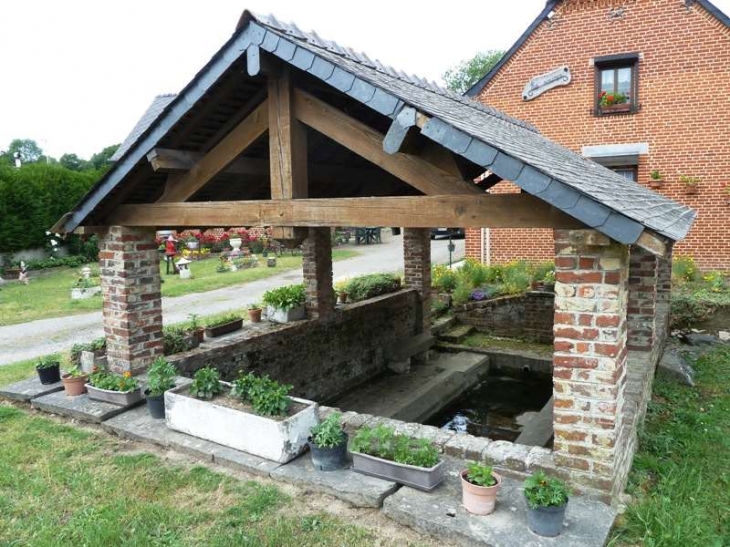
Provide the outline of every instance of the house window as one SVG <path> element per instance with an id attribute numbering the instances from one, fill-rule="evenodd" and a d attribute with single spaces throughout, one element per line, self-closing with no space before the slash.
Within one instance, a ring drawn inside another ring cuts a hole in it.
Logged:
<path id="1" fill-rule="evenodd" d="M 622 166 L 608 167 L 608 168 L 627 179 L 633 182 L 637 182 L 637 166 Z"/>
<path id="2" fill-rule="evenodd" d="M 638 87 L 638 65 L 639 55 L 635 53 L 600 57 L 593 60 L 596 70 L 595 101 L 595 112 L 598 116 L 619 113 L 635 113 L 638 109 L 637 93 Z"/>

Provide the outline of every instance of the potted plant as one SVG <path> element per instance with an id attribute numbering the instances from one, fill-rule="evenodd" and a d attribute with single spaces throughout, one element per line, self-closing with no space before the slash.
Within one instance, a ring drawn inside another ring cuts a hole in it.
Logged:
<path id="1" fill-rule="evenodd" d="M 132 376 L 131 372 L 127 371 L 120 375 L 107 372 L 98 368 L 89 375 L 89 381 L 86 386 L 90 399 L 97 400 L 123 406 L 129 406 L 141 400 L 142 398 L 140 387 L 136 379 Z"/>
<path id="2" fill-rule="evenodd" d="M 348 294 L 347 289 L 348 280 L 341 280 L 335 284 L 335 287 L 338 301 L 341 305 L 347 303 Z"/>
<path id="3" fill-rule="evenodd" d="M 209 366 L 196 372 L 193 383 L 188 386 L 181 386 L 165 392 L 166 424 L 172 429 L 284 464 L 299 455 L 305 449 L 310 430 L 317 422 L 317 403 L 289 396 L 289 392 L 292 386 L 280 384 L 268 378 L 247 374 L 230 383 L 220 381 L 218 372 Z"/>
<path id="4" fill-rule="evenodd" d="M 243 320 L 241 316 L 237 314 L 228 314 L 218 318 L 209 320 L 206 325 L 205 334 L 208 337 L 217 337 L 241 329 Z"/>
<path id="5" fill-rule="evenodd" d="M 164 357 L 157 357 L 149 369 L 147 376 L 147 387 L 145 394 L 148 410 L 151 417 L 155 419 L 161 419 L 165 417 L 164 392 L 175 387 L 175 379 L 177 372 L 174 366 Z"/>
<path id="6" fill-rule="evenodd" d="M 187 249 L 191 251 L 196 250 L 199 248 L 200 242 L 198 238 L 194 235 L 191 234 L 185 238 L 185 242 Z"/>
<path id="7" fill-rule="evenodd" d="M 478 515 L 487 515 L 493 512 L 496 503 L 496 499 L 501 485 L 501 477 L 493 471 L 491 466 L 475 463 L 470 463 L 467 468 L 460 473 L 462 487 L 462 499 L 464 508 L 470 513 Z"/>
<path id="8" fill-rule="evenodd" d="M 61 378 L 65 391 L 68 396 L 77 396 L 87 392 L 86 385 L 89 375 L 82 371 L 80 367 L 77 365 L 68 370 Z"/>
<path id="9" fill-rule="evenodd" d="M 95 283 L 93 279 L 85 277 L 80 277 L 77 281 L 75 285 L 71 290 L 71 297 L 73 300 L 86 299 L 91 297 L 101 292 L 101 287 Z"/>
<path id="10" fill-rule="evenodd" d="M 332 471 L 344 468 L 347 463 L 347 450 L 348 436 L 343 429 L 340 412 L 333 412 L 323 421 L 312 428 L 309 443 L 312 461 L 315 469 L 322 471 Z"/>
<path id="11" fill-rule="evenodd" d="M 629 100 L 629 96 L 620 92 L 611 93 L 609 92 L 603 91 L 599 94 L 598 101 L 601 113 L 610 113 L 631 112 L 631 104 Z"/>
<path id="12" fill-rule="evenodd" d="M 248 305 L 248 312 L 249 318 L 252 323 L 257 323 L 261 322 L 262 314 L 262 310 L 261 306 L 257 301 Z"/>
<path id="13" fill-rule="evenodd" d="M 554 270 L 550 270 L 544 274 L 543 281 L 545 290 L 550 292 L 554 292 L 556 279 Z"/>
<path id="14" fill-rule="evenodd" d="M 655 189 L 663 187 L 663 182 L 661 173 L 657 170 L 653 170 L 650 174 L 650 187 Z"/>
<path id="15" fill-rule="evenodd" d="M 197 341 L 198 343 L 202 343 L 204 340 L 205 332 L 205 328 L 200 325 L 199 320 L 199 315 L 192 313 L 188 315 L 190 323 L 189 331 Z"/>
<path id="16" fill-rule="evenodd" d="M 536 534 L 547 537 L 555 537 L 561 533 L 565 514 L 570 492 L 566 484 L 557 478 L 548 477 L 543 471 L 539 471 L 527 478 L 524 483 L 524 493 L 527 505 L 527 519 L 529 529 Z"/>
<path id="17" fill-rule="evenodd" d="M 305 289 L 303 284 L 297 284 L 277 288 L 267 291 L 263 297 L 263 301 L 267 306 L 267 316 L 269 320 L 281 323 L 289 322 L 306 318 L 304 305 L 305 299 Z"/>
<path id="18" fill-rule="evenodd" d="M 41 384 L 46 385 L 57 383 L 61 381 L 60 374 L 60 356 L 57 354 L 54 354 L 46 356 L 40 358 L 36 366 L 37 373 Z"/>
<path id="19" fill-rule="evenodd" d="M 374 428 L 366 427 L 361 428 L 353 439 L 350 447 L 353 457 L 353 469 L 361 473 L 393 481 L 422 490 L 429 491 L 436 487 L 443 479 L 443 462 L 439 460 L 438 451 L 432 443 L 425 439 L 416 439 L 396 434 L 393 428 L 381 424 Z"/>
<path id="20" fill-rule="evenodd" d="M 684 175 L 680 175 L 679 180 L 684 186 L 684 191 L 685 195 L 695 195 L 699 193 L 699 186 L 700 178 L 692 176 Z"/>

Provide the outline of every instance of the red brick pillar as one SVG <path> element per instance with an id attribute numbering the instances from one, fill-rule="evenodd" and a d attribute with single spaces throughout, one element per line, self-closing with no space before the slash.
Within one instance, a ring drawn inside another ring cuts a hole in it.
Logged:
<path id="1" fill-rule="evenodd" d="M 630 465 L 630 457 L 621 452 L 626 443 L 623 437 L 622 416 L 627 367 L 627 315 L 628 247 L 610 242 L 603 236 L 592 231 L 555 230 L 556 265 L 556 285 L 553 370 L 554 390 L 554 445 L 556 463 L 566 469 L 574 482 L 608 492 L 620 487 Z"/>
<path id="2" fill-rule="evenodd" d="M 307 317 L 315 319 L 320 319 L 332 316 L 335 306 L 335 298 L 333 286 L 332 259 L 330 228 L 308 228 L 308 235 L 303 244 L 303 272 L 306 295 L 306 303 Z"/>
<path id="3" fill-rule="evenodd" d="M 670 300 L 672 281 L 671 277 L 672 273 L 672 247 L 668 245 L 666 258 L 658 259 L 657 274 L 657 303 L 660 305 L 664 305 L 668 306 Z"/>
<path id="4" fill-rule="evenodd" d="M 100 240 L 100 263 L 103 304 L 103 319 L 109 367 L 113 372 L 120 373 L 130 371 L 135 374 L 142 372 L 158 356 L 163 355 L 161 297 L 159 259 L 154 230 L 128 228 L 113 225 Z"/>
<path id="5" fill-rule="evenodd" d="M 658 261 L 657 257 L 641 247 L 633 246 L 630 251 L 629 280 L 628 318 L 628 349 L 639 351 L 651 351 L 656 339 L 657 272 Z"/>
<path id="6" fill-rule="evenodd" d="M 405 228 L 403 237 L 404 257 L 404 274 L 406 287 L 416 289 L 420 293 L 422 308 L 422 332 L 430 332 L 431 273 L 431 252 L 430 229 L 426 228 Z"/>

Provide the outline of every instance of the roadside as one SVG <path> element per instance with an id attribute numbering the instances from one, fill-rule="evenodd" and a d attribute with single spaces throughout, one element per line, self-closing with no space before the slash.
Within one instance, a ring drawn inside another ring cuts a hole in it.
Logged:
<path id="1" fill-rule="evenodd" d="M 103 335 L 102 324 L 102 315 L 99 311 L 84 314 L 33 321 L 25 323 L 0 327 L 0 366 L 46 354 L 60 352 L 68 349 L 75 343 L 83 343 Z M 301 269 L 294 269 L 268 278 L 206 292 L 190 294 L 179 297 L 163 298 L 163 320 L 167 324 L 185 321 L 191 313 L 205 315 L 243 308 L 249 303 L 260 300 L 264 292 L 272 288 L 303 281 Z M 359 251 L 360 255 L 333 263 L 335 281 L 348 277 L 384 271 L 399 271 L 403 269 L 402 236 L 397 236 L 382 244 L 367 246 L 349 246 L 339 248 Z M 448 263 L 449 257 L 446 238 L 432 241 L 432 263 Z M 453 255 L 453 260 L 464 258 L 464 240 L 454 240 L 456 250 Z"/>

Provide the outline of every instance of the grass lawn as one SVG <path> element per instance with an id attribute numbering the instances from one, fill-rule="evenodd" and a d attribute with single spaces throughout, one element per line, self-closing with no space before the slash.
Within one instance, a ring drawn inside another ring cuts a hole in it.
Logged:
<path id="1" fill-rule="evenodd" d="M 690 388 L 662 378 L 657 378 L 638 452 L 635 457 L 627 492 L 636 498 L 614 528 L 610 546 L 691 547 L 720 547 L 730 545 L 730 387 L 730 348 L 724 347 L 699 358 L 696 364 L 696 388 Z"/>
<path id="2" fill-rule="evenodd" d="M 352 523 L 361 519 L 331 514 L 308 505 L 311 495 L 292 498 L 275 485 L 243 480 L 211 470 L 204 466 L 166 460 L 152 454 L 132 450 L 135 446 L 105 435 L 79 429 L 9 406 L 0 407 L 0 545 L 15 546 L 172 546 L 203 545 L 210 547 L 223 546 L 347 546 L 351 547 L 412 545 L 413 532 L 405 531 L 409 539 L 388 537 L 381 529 L 370 530 Z"/>
<path id="3" fill-rule="evenodd" d="M 4 284 L 0 292 L 0 326 L 21 323 L 39 319 L 77 314 L 101 309 L 101 295 L 84 300 L 70 300 L 70 290 L 75 284 L 79 276 L 79 269 L 69 268 L 59 268 L 44 271 L 36 277 L 32 277 L 28 286 L 17 283 Z M 262 279 L 290 270 L 301 267 L 302 256 L 277 256 L 277 267 L 267 268 L 261 258 L 259 267 L 234 272 L 216 273 L 216 267 L 220 262 L 218 258 L 210 258 L 194 262 L 191 267 L 195 278 L 185 280 L 173 275 L 164 275 L 165 263 L 161 262 L 161 272 L 163 273 L 162 296 L 178 296 L 190 293 L 201 292 Z M 333 260 L 340 260 L 356 256 L 358 252 L 349 250 L 334 250 Z M 97 264 L 91 264 L 92 270 L 98 271 Z"/>
<path id="4" fill-rule="evenodd" d="M 37 373 L 35 371 L 35 366 L 38 362 L 39 358 L 29 360 L 21 361 L 6 365 L 0 366 L 0 386 L 10 384 L 30 377 Z"/>

